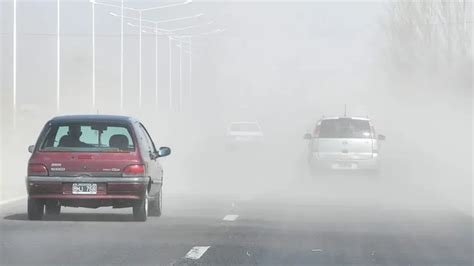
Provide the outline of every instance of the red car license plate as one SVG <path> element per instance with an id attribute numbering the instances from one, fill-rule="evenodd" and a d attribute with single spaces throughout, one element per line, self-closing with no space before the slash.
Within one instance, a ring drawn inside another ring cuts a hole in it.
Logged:
<path id="1" fill-rule="evenodd" d="M 73 183 L 72 186 L 72 194 L 97 194 L 97 184 L 93 183 Z"/>

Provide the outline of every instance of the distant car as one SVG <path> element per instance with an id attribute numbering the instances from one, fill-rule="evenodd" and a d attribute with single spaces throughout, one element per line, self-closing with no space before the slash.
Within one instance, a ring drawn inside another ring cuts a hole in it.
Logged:
<path id="1" fill-rule="evenodd" d="M 29 150 L 32 154 L 28 164 L 28 174 L 26 181 L 28 196 L 28 216 L 30 220 L 41 220 L 46 209 L 46 214 L 57 215 L 61 212 L 61 206 L 97 208 L 104 206 L 111 206 L 115 208 L 132 207 L 135 220 L 145 221 L 148 215 L 153 216 L 160 216 L 162 211 L 162 196 L 163 170 L 158 159 L 172 153 L 169 147 L 163 147 L 156 149 L 153 141 L 143 124 L 133 118 L 121 116 L 93 115 L 58 116 L 46 123 L 35 145 L 30 146 Z"/>
<path id="2" fill-rule="evenodd" d="M 377 135 L 374 127 L 369 118 L 355 117 L 327 117 L 318 121 L 312 133 L 307 133 L 303 138 L 309 141 L 308 146 L 308 159 L 309 165 L 313 173 L 323 170 L 348 170 L 352 171 L 357 170 L 364 170 L 376 175 L 380 166 L 379 158 L 380 146 L 380 141 L 385 140 L 385 135 Z"/>
<path id="3" fill-rule="evenodd" d="M 227 131 L 227 136 L 229 144 L 233 147 L 240 146 L 238 145 L 252 144 L 261 143 L 263 139 L 263 133 L 261 128 L 258 122 L 233 122 L 229 124 Z"/>

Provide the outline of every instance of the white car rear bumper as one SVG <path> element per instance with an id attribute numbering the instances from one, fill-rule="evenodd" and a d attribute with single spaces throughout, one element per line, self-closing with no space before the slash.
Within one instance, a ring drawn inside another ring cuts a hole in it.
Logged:
<path id="1" fill-rule="evenodd" d="M 313 154 L 309 160 L 312 167 L 323 169 L 339 171 L 340 170 L 344 171 L 344 170 L 348 171 L 367 170 L 377 170 L 379 167 L 379 160 L 378 156 L 373 156 L 372 158 L 362 159 L 352 159 L 330 158 L 332 159 L 324 158 L 320 158 L 317 154 Z"/>

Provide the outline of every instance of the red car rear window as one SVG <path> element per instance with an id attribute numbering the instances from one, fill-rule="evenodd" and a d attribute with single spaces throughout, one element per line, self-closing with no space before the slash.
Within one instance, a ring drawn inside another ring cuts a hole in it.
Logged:
<path id="1" fill-rule="evenodd" d="M 135 146 L 131 132 L 127 125 L 114 124 L 103 122 L 99 122 L 89 123 L 86 122 L 82 123 L 71 123 L 51 124 L 47 130 L 47 131 L 40 147 L 40 151 L 60 151 L 83 152 L 129 152 L 135 150 Z"/>

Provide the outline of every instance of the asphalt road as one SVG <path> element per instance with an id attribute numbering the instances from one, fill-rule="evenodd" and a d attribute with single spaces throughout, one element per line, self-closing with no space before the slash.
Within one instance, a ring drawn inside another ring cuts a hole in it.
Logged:
<path id="1" fill-rule="evenodd" d="M 161 218 L 149 218 L 147 222 L 133 222 L 130 209 L 87 209 L 65 208 L 59 217 L 46 217 L 44 221 L 27 221 L 25 201 L 18 201 L 1 206 L 0 235 L 0 265 L 7 265 L 472 265 L 473 218 L 455 208 L 439 203 L 436 196 L 425 191 L 390 182 L 369 180 L 362 182 L 356 179 L 341 179 L 332 182 L 314 182 L 306 181 L 301 184 L 255 194 L 210 195 L 183 193 L 166 195 L 164 204 L 165 212 Z"/>

